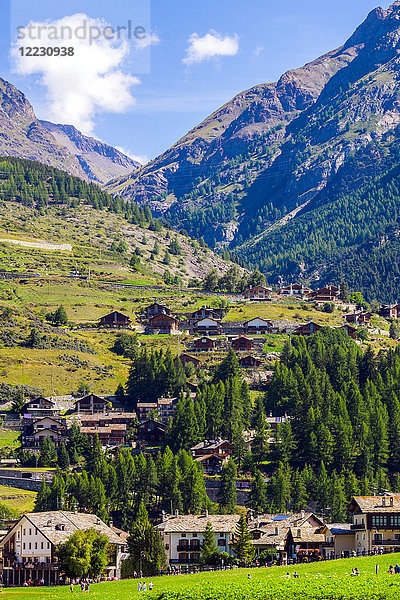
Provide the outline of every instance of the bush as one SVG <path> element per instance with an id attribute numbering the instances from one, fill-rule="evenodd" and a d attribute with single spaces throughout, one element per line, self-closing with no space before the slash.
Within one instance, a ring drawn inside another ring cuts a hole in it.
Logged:
<path id="1" fill-rule="evenodd" d="M 335 308 L 334 304 L 331 302 L 325 302 L 322 308 L 324 313 L 333 313 Z"/>

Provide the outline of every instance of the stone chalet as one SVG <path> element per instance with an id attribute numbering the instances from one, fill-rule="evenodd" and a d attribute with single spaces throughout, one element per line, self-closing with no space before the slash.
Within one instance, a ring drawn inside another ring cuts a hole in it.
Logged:
<path id="1" fill-rule="evenodd" d="M 172 313 L 171 309 L 166 305 L 156 302 L 153 303 L 145 308 L 145 318 L 148 320 L 152 317 L 156 316 L 160 314 L 164 314 L 171 315 Z"/>
<path id="2" fill-rule="evenodd" d="M 300 562 L 312 558 L 317 558 L 322 555 L 323 544 L 325 543 L 325 536 L 322 532 L 324 527 L 324 522 L 312 513 L 307 513 L 301 510 L 301 513 L 295 514 L 271 515 L 261 515 L 251 521 L 249 527 L 254 545 L 258 556 L 265 549 L 274 548 L 277 550 L 278 559 L 284 563 L 289 559 L 295 559 Z"/>
<path id="3" fill-rule="evenodd" d="M 136 439 L 139 444 L 146 446 L 154 446 L 161 445 L 165 439 L 166 429 L 166 425 L 152 419 L 150 419 L 140 424 L 136 435 Z"/>
<path id="4" fill-rule="evenodd" d="M 110 577 L 120 578 L 121 563 L 127 557 L 126 548 L 126 535 L 124 531 L 119 535 L 94 514 L 78 513 L 62 511 L 51 511 L 25 514 L 16 522 L 2 539 L 0 543 L 0 550 L 3 556 L 3 585 L 8 586 L 21 586 L 29 580 L 36 580 L 44 579 L 44 584 L 48 586 L 66 582 L 66 578 L 61 570 L 56 553 L 56 549 L 59 544 L 67 541 L 76 531 L 93 529 L 98 532 L 107 536 L 110 546 L 110 561 L 105 570 L 105 574 Z"/>
<path id="5" fill-rule="evenodd" d="M 101 316 L 99 323 L 99 327 L 116 328 L 131 328 L 131 319 L 127 316 L 117 311 L 114 311 L 102 317 Z"/>
<path id="6" fill-rule="evenodd" d="M 369 553 L 383 549 L 384 552 L 398 552 L 400 549 L 400 494 L 391 494 L 375 496 L 362 496 L 354 497 L 350 503 L 349 510 L 353 516 L 353 522 L 351 528 L 355 533 L 355 549 L 358 554 L 364 554 Z"/>
<path id="7" fill-rule="evenodd" d="M 46 439 L 52 441 L 56 448 L 60 446 L 67 441 L 67 427 L 66 420 L 63 418 L 48 417 L 46 416 L 33 421 L 25 419 L 23 420 L 24 425 L 22 435 L 22 444 L 24 448 L 40 448 L 42 441 Z"/>
<path id="8" fill-rule="evenodd" d="M 110 406 L 110 401 L 105 397 L 96 396 L 95 394 L 90 394 L 79 399 L 75 403 L 75 411 L 78 413 L 94 414 L 103 412 L 104 414 L 109 410 Z"/>
<path id="9" fill-rule="evenodd" d="M 194 323 L 205 318 L 209 318 L 217 320 L 221 320 L 223 316 L 223 312 L 219 309 L 215 309 L 208 307 L 204 306 L 189 315 L 189 322 Z"/>
<path id="10" fill-rule="evenodd" d="M 215 334 L 222 334 L 222 326 L 219 320 L 208 318 L 208 317 L 195 322 L 193 328 L 196 333 L 200 333 Z"/>
<path id="11" fill-rule="evenodd" d="M 243 295 L 246 300 L 255 301 L 266 300 L 271 298 L 272 290 L 273 289 L 262 286 L 257 286 L 243 292 Z"/>
<path id="12" fill-rule="evenodd" d="M 297 296 L 301 297 L 306 296 L 312 292 L 312 290 L 311 289 L 300 284 L 294 283 L 283 287 L 279 290 L 279 294 L 283 296 Z"/>
<path id="13" fill-rule="evenodd" d="M 138 402 L 136 408 L 138 418 L 140 423 L 142 423 L 148 420 L 151 414 L 155 415 L 158 411 L 158 402 Z"/>
<path id="14" fill-rule="evenodd" d="M 322 328 L 322 326 L 312 321 L 309 322 L 301 325 L 294 329 L 292 333 L 294 335 L 304 336 L 308 336 L 312 335 L 317 332 Z"/>
<path id="15" fill-rule="evenodd" d="M 254 344 L 253 340 L 244 335 L 236 338 L 232 340 L 232 347 L 235 352 L 250 352 L 253 350 Z"/>
<path id="16" fill-rule="evenodd" d="M 347 323 L 338 328 L 345 330 L 348 335 L 351 339 L 356 339 L 357 335 L 357 329 L 348 323 Z"/>
<path id="17" fill-rule="evenodd" d="M 256 317 L 252 319 L 243 323 L 244 332 L 248 333 L 261 334 L 266 333 L 270 333 L 271 331 L 272 324 L 270 320 L 266 320 L 260 317 Z"/>
<path id="18" fill-rule="evenodd" d="M 391 304 L 387 305 L 382 305 L 379 311 L 378 315 L 387 319 L 398 319 L 400 316 L 400 305 L 398 304 Z"/>
<path id="19" fill-rule="evenodd" d="M 193 347 L 192 349 L 199 352 L 206 352 L 215 350 L 216 346 L 216 340 L 207 336 L 203 336 L 203 337 L 198 338 L 193 341 Z"/>
<path id="20" fill-rule="evenodd" d="M 118 424 L 108 423 L 104 426 L 84 426 L 80 428 L 81 433 L 93 436 L 97 435 L 102 446 L 117 446 L 126 444 L 127 424 Z"/>
<path id="21" fill-rule="evenodd" d="M 112 425 L 125 424 L 128 428 L 137 423 L 137 414 L 134 412 L 109 412 L 109 413 L 87 414 L 89 415 L 84 414 L 80 417 L 81 425 L 85 427 L 106 427 Z"/>
<path id="22" fill-rule="evenodd" d="M 174 415 L 177 403 L 178 403 L 178 397 L 172 398 L 168 398 L 162 397 L 157 399 L 157 408 L 159 420 L 164 424 L 167 425 Z"/>
<path id="23" fill-rule="evenodd" d="M 59 415 L 60 409 L 54 400 L 50 398 L 46 398 L 42 396 L 38 397 L 30 400 L 28 400 L 23 409 L 24 415 L 28 415 L 31 417 L 35 417 L 54 416 Z"/>
<path id="24" fill-rule="evenodd" d="M 367 311 L 356 311 L 356 312 L 349 314 L 348 313 L 345 317 L 347 323 L 361 324 L 365 324 L 370 325 L 371 321 L 372 313 Z"/>
<path id="25" fill-rule="evenodd" d="M 149 318 L 149 331 L 153 333 L 162 334 L 170 334 L 178 331 L 178 322 L 176 318 L 172 315 L 163 313 L 160 313 Z"/>
<path id="26" fill-rule="evenodd" d="M 257 368 L 261 367 L 262 363 L 262 361 L 257 357 L 253 355 L 248 355 L 239 358 L 239 366 L 245 369 L 253 368 Z"/>
<path id="27" fill-rule="evenodd" d="M 326 525 L 323 531 L 325 538 L 325 543 L 323 549 L 323 555 L 325 559 L 344 558 L 350 557 L 352 552 L 354 549 L 355 533 L 352 529 L 350 523 L 331 523 Z"/>
<path id="28" fill-rule="evenodd" d="M 183 366 L 185 366 L 188 364 L 192 364 L 197 368 L 200 366 L 201 362 L 200 360 L 186 353 L 183 353 L 173 359 L 175 364 L 179 359 Z"/>
<path id="29" fill-rule="evenodd" d="M 332 285 L 328 285 L 315 291 L 311 291 L 308 295 L 308 300 L 319 302 L 330 302 L 337 301 L 339 297 L 340 293 L 340 289 L 336 286 Z"/>
<path id="30" fill-rule="evenodd" d="M 167 555 L 169 565 L 185 565 L 198 564 L 200 560 L 200 555 L 207 523 L 210 522 L 214 531 L 215 542 L 219 550 L 226 552 L 232 555 L 233 553 L 231 546 L 233 533 L 239 520 L 239 515 L 198 515 L 180 516 L 178 514 L 167 518 L 157 526 L 161 534 Z"/>
<path id="31" fill-rule="evenodd" d="M 208 474 L 214 474 L 218 473 L 223 465 L 228 462 L 230 457 L 233 454 L 234 446 L 227 440 L 206 441 L 201 442 L 190 449 L 195 461 L 202 464 L 204 472 Z"/>

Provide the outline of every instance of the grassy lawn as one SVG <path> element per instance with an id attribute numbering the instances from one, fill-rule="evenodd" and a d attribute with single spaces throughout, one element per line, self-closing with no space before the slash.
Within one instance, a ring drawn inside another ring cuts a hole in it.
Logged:
<path id="1" fill-rule="evenodd" d="M 17 448 L 21 446 L 20 436 L 21 432 L 20 431 L 6 430 L 0 429 L 0 448 L 6 448 L 4 447 L 13 448 Z"/>
<path id="2" fill-rule="evenodd" d="M 312 319 L 317 323 L 324 325 L 328 324 L 333 325 L 342 325 L 344 313 L 341 310 L 335 309 L 334 313 L 330 314 L 317 310 L 310 304 L 293 299 L 292 301 L 239 303 L 231 309 L 225 320 L 228 321 L 244 321 L 249 320 L 258 316 L 262 318 L 274 320 L 287 320 L 301 323 L 310 321 Z"/>
<path id="3" fill-rule="evenodd" d="M 0 485 L 0 505 L 2 505 L 9 509 L 15 510 L 19 514 L 26 512 L 30 512 L 33 510 L 35 501 L 37 494 L 36 492 L 21 489 L 8 486 Z"/>
<path id="4" fill-rule="evenodd" d="M 153 591 L 146 594 L 152 598 L 198 600 L 257 600 L 290 600 L 294 599 L 311 600 L 370 600 L 398 599 L 400 590 L 400 575 L 388 575 L 388 566 L 400 561 L 400 554 L 358 559 L 349 559 L 288 567 L 263 568 L 250 570 L 238 569 L 229 571 L 165 577 L 153 579 L 154 587 Z M 96 600 L 129 600 L 142 596 L 137 590 L 137 581 L 128 580 L 120 582 L 107 582 L 91 586 L 90 595 Z M 33 589 L 4 589 L 4 596 L 21 600 L 63 599 L 71 596 L 69 588 L 51 588 Z M 360 577 L 353 577 L 349 574 L 354 566 L 360 570 Z M 296 569 L 299 575 L 298 579 L 293 579 L 293 574 Z M 379 573 L 375 574 L 375 564 L 379 564 Z M 291 575 L 290 580 L 285 576 L 288 571 Z M 252 579 L 246 578 L 250 572 Z"/>

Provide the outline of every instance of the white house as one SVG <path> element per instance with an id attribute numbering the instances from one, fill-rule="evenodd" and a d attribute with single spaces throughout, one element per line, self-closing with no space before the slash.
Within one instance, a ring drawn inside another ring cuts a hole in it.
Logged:
<path id="1" fill-rule="evenodd" d="M 214 535 L 217 547 L 221 551 L 233 554 L 231 547 L 232 537 L 240 517 L 239 515 L 195 515 L 181 516 L 177 515 L 169 517 L 157 526 L 160 531 L 165 547 L 169 564 L 172 565 L 183 565 L 198 564 L 200 559 L 200 555 L 207 523 L 210 522 L 214 531 Z"/>
<path id="2" fill-rule="evenodd" d="M 59 544 L 67 541 L 75 531 L 93 529 L 102 534 L 106 535 L 113 550 L 110 563 L 106 568 L 107 576 L 119 578 L 121 563 L 127 556 L 125 547 L 127 535 L 123 532 L 119 535 L 116 531 L 109 527 L 100 519 L 96 515 L 63 511 L 49 511 L 25 514 L 17 521 L 0 542 L 0 550 L 3 556 L 3 584 L 7 586 L 21 586 L 29 580 L 44 580 L 44 585 L 57 585 L 63 577 L 55 550 Z"/>

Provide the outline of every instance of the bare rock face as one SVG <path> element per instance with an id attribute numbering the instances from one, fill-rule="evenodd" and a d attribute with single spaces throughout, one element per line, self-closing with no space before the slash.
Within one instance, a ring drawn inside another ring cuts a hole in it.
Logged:
<path id="1" fill-rule="evenodd" d="M 59 168 L 88 181 L 93 181 L 99 183 L 105 183 L 111 179 L 131 172 L 140 165 L 114 148 L 97 140 L 85 136 L 72 126 L 64 125 L 55 125 L 45 121 L 41 122 L 36 118 L 33 108 L 23 93 L 5 80 L 0 79 L 0 155 L 12 156 L 34 160 Z"/>

